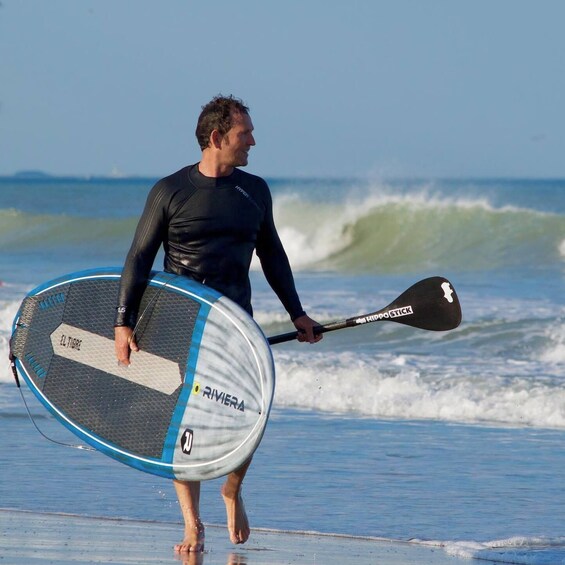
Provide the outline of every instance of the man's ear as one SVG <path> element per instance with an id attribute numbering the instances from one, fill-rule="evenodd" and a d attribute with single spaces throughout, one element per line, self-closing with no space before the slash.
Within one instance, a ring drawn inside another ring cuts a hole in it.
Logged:
<path id="1" fill-rule="evenodd" d="M 214 129 L 211 134 L 210 137 L 210 147 L 217 148 L 215 149 L 219 149 L 221 148 L 221 144 L 223 137 L 218 130 Z"/>

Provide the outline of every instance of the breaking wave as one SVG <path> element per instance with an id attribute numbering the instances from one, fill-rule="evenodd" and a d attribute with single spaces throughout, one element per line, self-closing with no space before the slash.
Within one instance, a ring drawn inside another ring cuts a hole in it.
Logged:
<path id="1" fill-rule="evenodd" d="M 361 200 L 337 203 L 310 203 L 297 196 L 285 196 L 276 201 L 276 215 L 279 219 L 279 232 L 294 267 L 301 269 L 317 269 L 396 273 L 432 269 L 439 265 L 443 268 L 470 270 L 487 270 L 526 265 L 548 265 L 565 259 L 565 216 L 509 206 L 498 208 L 494 207 L 484 200 L 472 200 L 430 197 L 423 193 L 419 195 L 399 196 L 369 196 Z"/>
<path id="2" fill-rule="evenodd" d="M 430 196 L 424 192 L 406 195 L 370 194 L 362 198 L 346 197 L 341 200 L 311 201 L 298 194 L 284 193 L 275 197 L 275 216 L 279 232 L 293 266 L 296 270 L 320 270 L 358 272 L 401 273 L 433 269 L 441 265 L 442 269 L 489 270 L 528 265 L 543 266 L 565 261 L 565 219 L 563 215 L 509 206 L 496 208 L 484 199 L 469 200 L 444 196 Z M 138 217 L 120 218 L 88 218 L 69 215 L 34 214 L 12 209 L 0 209 L 0 251 L 15 253 L 36 251 L 49 252 L 71 249 L 82 252 L 105 250 L 107 255 L 113 254 L 121 261 L 131 242 Z M 253 269 L 260 268 L 255 260 Z"/>

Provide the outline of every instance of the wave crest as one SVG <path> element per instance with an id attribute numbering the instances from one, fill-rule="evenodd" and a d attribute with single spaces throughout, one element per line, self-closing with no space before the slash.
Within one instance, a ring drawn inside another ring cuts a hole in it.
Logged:
<path id="1" fill-rule="evenodd" d="M 561 240 L 565 229 L 565 218 L 559 215 L 513 207 L 494 208 L 484 199 L 470 200 L 431 196 L 423 193 L 414 195 L 369 195 L 363 199 L 334 203 L 311 203 L 298 196 L 284 196 L 275 201 L 275 210 L 281 238 L 294 268 L 362 272 L 378 272 L 393 273 L 419 271 L 438 268 L 487 270 L 527 264 L 552 264 L 565 258 L 565 242 Z"/>
<path id="2" fill-rule="evenodd" d="M 275 195 L 274 212 L 279 233 L 293 267 L 298 270 L 318 270 L 387 273 L 407 273 L 436 270 L 492 270 L 518 266 L 548 266 L 565 261 L 565 216 L 523 208 L 508 206 L 496 208 L 483 198 L 468 199 L 441 194 L 432 194 L 424 189 L 417 193 L 399 194 L 376 190 L 362 196 L 353 194 L 331 195 L 325 200 L 314 201 L 299 193 L 280 193 Z M 87 218 L 68 215 L 31 214 L 12 209 L 0 209 L 0 250 L 14 252 L 61 248 L 107 249 L 118 252 L 120 258 L 130 245 L 138 218 Z M 259 262 L 254 260 L 253 269 L 259 269 Z"/>

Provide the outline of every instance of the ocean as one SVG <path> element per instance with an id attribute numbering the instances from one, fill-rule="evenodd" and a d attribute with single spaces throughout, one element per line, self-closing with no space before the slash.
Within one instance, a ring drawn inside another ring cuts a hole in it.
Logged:
<path id="1" fill-rule="evenodd" d="M 252 527 L 422 540 L 453 555 L 532 565 L 565 563 L 565 180 L 505 179 L 410 180 L 269 178 L 278 229 L 292 264 L 299 293 L 310 316 L 323 323 L 371 312 L 387 305 L 417 280 L 438 274 L 449 279 L 459 294 L 463 312 L 462 326 L 450 332 L 430 332 L 386 322 L 328 333 L 319 345 L 288 343 L 272 346 L 278 375 L 273 413 L 245 483 L 245 500 Z M 34 428 L 8 366 L 8 344 L 13 318 L 26 292 L 46 280 L 82 269 L 122 265 L 153 178 L 60 178 L 0 177 L 0 360 L 0 507 L 163 521 L 181 521 L 171 482 L 130 469 L 100 454 L 63 447 L 43 438 Z M 294 329 L 255 261 L 251 273 L 255 318 L 268 336 Z M 75 440 L 21 387 L 36 424 L 50 438 L 66 444 Z M 202 512 L 205 523 L 225 523 L 219 480 L 203 484 Z"/>

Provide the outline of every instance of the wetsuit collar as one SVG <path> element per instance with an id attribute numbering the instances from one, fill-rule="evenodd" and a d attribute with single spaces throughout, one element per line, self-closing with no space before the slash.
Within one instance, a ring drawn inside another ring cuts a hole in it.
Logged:
<path id="1" fill-rule="evenodd" d="M 197 163 L 190 168 L 189 173 L 190 180 L 198 186 L 208 188 L 214 188 L 221 187 L 233 184 L 233 180 L 237 170 L 235 167 L 229 175 L 217 177 L 209 177 L 201 173 L 199 169 L 198 163 Z"/>

